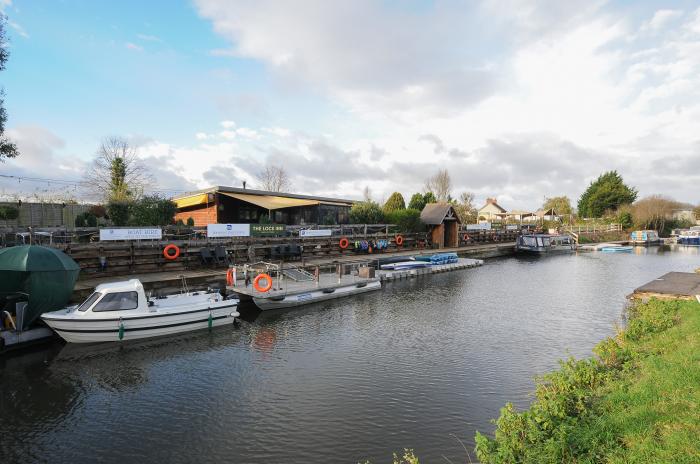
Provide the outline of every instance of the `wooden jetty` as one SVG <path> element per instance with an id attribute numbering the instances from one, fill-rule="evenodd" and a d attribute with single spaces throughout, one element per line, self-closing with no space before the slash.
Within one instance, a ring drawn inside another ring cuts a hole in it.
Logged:
<path id="1" fill-rule="evenodd" d="M 662 276 L 635 289 L 630 297 L 636 299 L 660 298 L 663 299 L 683 299 L 690 300 L 695 299 L 697 295 L 700 295 L 700 274 L 696 273 L 670 272 Z"/>

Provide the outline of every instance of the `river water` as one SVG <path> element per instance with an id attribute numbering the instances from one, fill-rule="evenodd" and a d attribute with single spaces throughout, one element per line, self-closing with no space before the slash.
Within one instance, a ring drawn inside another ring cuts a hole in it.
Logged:
<path id="1" fill-rule="evenodd" d="M 655 247 L 628 254 L 583 253 L 535 259 L 513 258 L 490 260 L 483 267 L 387 284 L 382 291 L 290 311 L 246 312 L 240 328 L 226 327 L 180 337 L 107 347 L 54 344 L 19 356 L 0 358 L 0 462 L 120 462 L 354 463 L 368 459 L 375 463 L 391 462 L 391 452 L 413 447 L 423 462 L 468 462 L 463 445 L 471 451 L 475 431 L 493 432 L 491 421 L 508 400 L 520 407 L 528 406 L 534 377 L 556 368 L 558 358 L 586 355 L 621 322 L 626 297 L 634 288 L 669 271 L 691 271 L 700 265 L 699 248 Z"/>

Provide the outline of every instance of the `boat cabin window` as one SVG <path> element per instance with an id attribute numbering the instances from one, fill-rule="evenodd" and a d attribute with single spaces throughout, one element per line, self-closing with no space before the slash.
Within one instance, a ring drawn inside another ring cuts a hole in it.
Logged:
<path id="1" fill-rule="evenodd" d="M 522 239 L 524 245 L 533 247 L 537 246 L 535 237 L 527 236 L 523 236 Z"/>
<path id="2" fill-rule="evenodd" d="M 101 293 L 95 292 L 87 298 L 78 308 L 79 311 L 86 311 L 101 295 Z"/>
<path id="3" fill-rule="evenodd" d="M 125 292 L 109 293 L 105 295 L 93 309 L 94 312 L 105 311 L 130 310 L 138 308 L 138 293 L 134 291 L 130 292 Z"/>

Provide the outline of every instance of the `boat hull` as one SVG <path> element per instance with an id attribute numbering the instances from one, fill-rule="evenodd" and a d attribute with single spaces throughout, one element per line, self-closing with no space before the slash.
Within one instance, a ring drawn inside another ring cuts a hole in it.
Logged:
<path id="1" fill-rule="evenodd" d="M 224 306 L 166 314 L 159 314 L 118 319 L 97 319 L 75 320 L 46 317 L 42 317 L 46 324 L 65 340 L 70 343 L 83 343 L 116 342 L 156 337 L 209 328 L 211 314 L 211 327 L 216 327 L 232 323 L 238 315 L 236 303 Z M 120 325 L 123 325 L 123 333 L 120 340 Z"/>
<path id="2" fill-rule="evenodd" d="M 326 289 L 317 289 L 301 293 L 290 294 L 278 297 L 270 298 L 265 298 L 253 297 L 253 300 L 257 307 L 263 310 L 268 310 L 281 309 L 300 306 L 318 302 L 341 298 L 368 292 L 379 290 L 381 289 L 381 282 L 378 280 L 371 281 L 360 287 L 356 284 Z"/>
<path id="3" fill-rule="evenodd" d="M 682 245 L 691 246 L 700 246 L 700 237 L 685 237 L 681 236 L 678 240 L 678 243 Z"/>

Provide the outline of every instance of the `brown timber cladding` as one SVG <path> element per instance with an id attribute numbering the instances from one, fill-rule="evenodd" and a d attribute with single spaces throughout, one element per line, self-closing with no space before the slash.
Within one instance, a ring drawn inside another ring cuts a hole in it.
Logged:
<path id="1" fill-rule="evenodd" d="M 181 219 L 183 223 L 187 223 L 188 218 L 192 218 L 194 221 L 194 226 L 205 226 L 208 224 L 215 224 L 218 222 L 216 205 L 215 203 L 208 206 L 195 206 L 181 210 L 182 211 L 177 212 L 174 218 L 176 222 Z"/>

